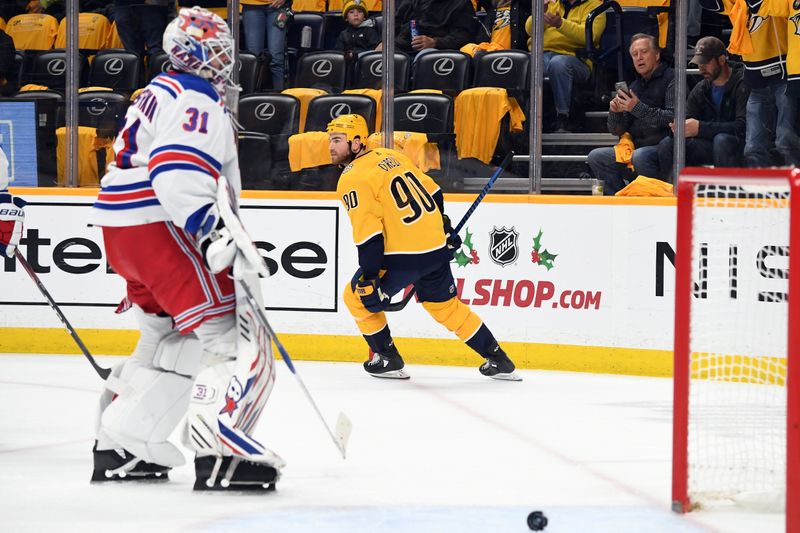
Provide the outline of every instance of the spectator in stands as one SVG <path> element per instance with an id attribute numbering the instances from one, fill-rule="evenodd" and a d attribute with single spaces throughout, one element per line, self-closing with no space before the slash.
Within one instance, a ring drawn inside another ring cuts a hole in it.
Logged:
<path id="1" fill-rule="evenodd" d="M 693 87 L 688 97 L 684 130 L 686 139 L 685 150 L 685 163 L 692 166 L 711 164 L 718 167 L 740 167 L 746 132 L 746 108 L 750 91 L 743 81 L 744 69 L 742 63 L 730 63 L 724 43 L 716 37 L 704 37 L 697 41 L 694 55 L 691 62 L 697 65 L 704 79 Z M 674 139 L 668 135 L 658 145 L 661 170 L 672 168 Z M 670 128 L 675 132 L 675 124 L 671 123 Z"/>
<path id="2" fill-rule="evenodd" d="M 589 79 L 591 71 L 591 62 L 578 59 L 575 54 L 575 50 L 586 46 L 586 21 L 590 12 L 602 4 L 602 0 L 545 0 L 543 48 L 544 74 L 548 77 L 556 109 L 556 123 L 554 131 L 558 133 L 566 133 L 572 130 L 569 117 L 572 95 L 573 83 L 586 83 Z M 592 28 L 595 44 L 599 43 L 600 38 L 605 27 L 605 13 L 594 19 Z M 530 34 L 531 18 L 526 23 L 526 29 Z"/>
<path id="3" fill-rule="evenodd" d="M 662 62 L 657 39 L 651 35 L 639 33 L 632 37 L 629 51 L 637 74 L 636 79 L 627 91 L 619 89 L 609 105 L 608 128 L 611 133 L 622 137 L 626 132 L 630 134 L 634 148 L 631 159 L 633 173 L 625 161 L 618 161 L 615 147 L 603 147 L 592 150 L 588 157 L 588 164 L 597 178 L 605 181 L 604 194 L 613 195 L 625 186 L 625 180 L 633 179 L 637 175 L 665 179 L 667 175 L 660 169 L 657 144 L 669 133 L 669 124 L 673 121 L 674 99 L 674 70 Z"/>
<path id="4" fill-rule="evenodd" d="M 0 29 L 0 96 L 7 96 L 17 90 L 17 84 L 10 78 L 15 71 L 15 48 L 13 40 L 6 32 Z"/>
<path id="5" fill-rule="evenodd" d="M 358 54 L 365 52 L 374 50 L 377 45 L 381 40 L 374 20 L 368 17 L 368 12 L 362 0 L 348 0 L 343 7 L 342 14 L 349 26 L 340 32 L 335 47 L 336 50 Z"/>
<path id="6" fill-rule="evenodd" d="M 114 18 L 119 36 L 126 50 L 134 52 L 143 57 L 152 55 L 162 50 L 162 44 L 163 34 L 166 27 L 169 11 L 169 0 L 115 0 L 114 9 Z"/>
<path id="7" fill-rule="evenodd" d="M 741 55 L 745 68 L 744 81 L 751 88 L 747 106 L 746 141 L 744 151 L 745 165 L 749 167 L 765 167 L 781 164 L 800 166 L 800 139 L 795 128 L 795 123 L 798 105 L 797 100 L 787 92 L 787 64 L 786 59 L 788 47 L 786 19 L 778 16 L 760 16 L 736 12 L 733 0 L 701 0 L 702 7 L 711 11 L 728 15 L 731 20 L 733 28 L 728 49 L 732 53 Z M 778 154 L 772 153 L 775 148 Z"/>
<path id="8" fill-rule="evenodd" d="M 479 16 L 478 32 L 475 38 L 474 43 L 497 42 L 504 44 L 505 40 L 504 31 L 504 23 L 508 22 L 508 27 L 510 31 L 509 42 L 503 49 L 514 49 L 525 50 L 527 40 L 529 36 L 525 32 L 525 22 L 531 14 L 531 2 L 523 0 L 477 0 L 476 12 L 485 11 L 486 15 L 482 20 Z M 508 14 L 500 13 L 508 6 Z M 500 32 L 496 35 L 492 35 L 496 32 Z"/>
<path id="9" fill-rule="evenodd" d="M 285 70 L 284 59 L 286 28 L 290 16 L 291 0 L 241 0 L 243 10 L 242 15 L 245 37 L 246 48 L 254 54 L 259 55 L 265 51 L 265 43 L 270 56 L 270 67 L 272 82 L 272 89 L 276 91 L 282 90 L 284 86 Z"/>
<path id="10" fill-rule="evenodd" d="M 483 52 L 505 50 L 510 49 L 512 41 L 511 34 L 512 30 L 511 19 L 511 0 L 492 0 L 491 5 L 487 11 L 484 23 L 478 24 L 478 32 L 476 36 L 475 42 L 466 44 L 461 51 L 474 57 Z M 487 23 L 491 25 L 488 27 L 483 25 Z"/>
<path id="11" fill-rule="evenodd" d="M 475 11 L 471 0 L 402 0 L 397 7 L 395 44 L 397 50 L 412 54 L 418 54 L 440 49 L 459 49 L 472 40 L 477 26 Z M 412 36 L 412 20 L 414 23 L 416 36 Z M 380 43 L 375 49 L 379 51 L 382 47 Z"/>

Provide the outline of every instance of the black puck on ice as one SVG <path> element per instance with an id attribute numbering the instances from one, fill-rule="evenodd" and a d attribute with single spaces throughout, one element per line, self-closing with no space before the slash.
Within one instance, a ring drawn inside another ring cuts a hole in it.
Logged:
<path id="1" fill-rule="evenodd" d="M 547 518 L 542 511 L 533 511 L 528 515 L 527 520 L 527 524 L 530 529 L 534 531 L 539 531 L 544 530 L 548 523 L 548 519 Z"/>

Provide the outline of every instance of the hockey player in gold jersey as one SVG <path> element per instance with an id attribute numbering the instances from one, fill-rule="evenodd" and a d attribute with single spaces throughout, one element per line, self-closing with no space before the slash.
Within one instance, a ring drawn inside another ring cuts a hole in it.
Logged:
<path id="1" fill-rule="evenodd" d="M 394 295 L 412 283 L 423 306 L 435 320 L 454 333 L 471 348 L 486 359 L 479 369 L 482 374 L 496 379 L 519 380 L 513 363 L 501 348 L 487 326 L 457 297 L 455 284 L 449 264 L 454 250 L 460 246 L 460 238 L 453 232 L 449 219 L 444 213 L 442 192 L 433 180 L 397 151 L 382 148 L 368 151 L 366 147 L 367 124 L 361 115 L 341 115 L 328 124 L 331 158 L 334 163 L 345 165 L 338 183 L 337 192 L 351 220 L 354 241 L 358 249 L 359 268 L 344 291 L 344 301 L 374 355 L 363 367 L 375 377 L 408 378 L 402 357 L 394 345 L 384 311 Z"/>

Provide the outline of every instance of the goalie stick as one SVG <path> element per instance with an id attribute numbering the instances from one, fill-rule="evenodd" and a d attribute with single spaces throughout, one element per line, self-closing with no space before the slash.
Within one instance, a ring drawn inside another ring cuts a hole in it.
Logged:
<path id="1" fill-rule="evenodd" d="M 457 225 L 453 230 L 453 234 L 458 234 L 468 220 L 502 173 L 511 161 L 515 152 L 511 151 L 504 158 L 500 164 L 491 176 L 477 197 L 463 216 Z M 394 303 L 390 303 L 385 310 L 387 312 L 395 312 L 404 309 L 415 293 L 415 287 L 412 286 L 411 290 L 399 301 Z"/>
<path id="2" fill-rule="evenodd" d="M 243 290 L 250 305 L 255 312 L 255 317 L 269 334 L 287 366 L 293 375 L 339 451 L 344 459 L 346 455 L 346 448 L 353 425 L 347 416 L 340 412 L 336 424 L 336 434 L 332 431 L 294 365 L 291 358 L 269 323 L 262 305 L 258 301 L 248 283 L 244 280 L 244 276 L 237 274 L 237 267 L 245 268 L 245 264 L 256 265 L 265 269 L 263 259 L 244 228 L 239 218 L 233 211 L 230 204 L 229 188 L 226 177 L 221 176 L 218 181 L 218 196 L 217 203 L 220 215 L 225 225 L 229 230 L 240 254 L 244 257 L 243 261 L 234 261 L 233 276 L 235 280 Z"/>
<path id="3" fill-rule="evenodd" d="M 111 374 L 111 369 L 102 367 L 96 361 L 78 335 L 43 284 L 41 280 L 22 254 L 17 247 L 15 251 L 15 257 L 46 299 L 51 308 L 55 311 L 59 319 L 87 359 L 93 368 L 101 378 L 108 381 Z"/>

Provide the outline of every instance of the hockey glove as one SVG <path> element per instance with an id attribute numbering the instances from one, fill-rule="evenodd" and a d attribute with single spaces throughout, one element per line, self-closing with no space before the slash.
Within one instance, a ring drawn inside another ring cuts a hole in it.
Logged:
<path id="1" fill-rule="evenodd" d="M 355 291 L 356 295 L 360 297 L 362 303 L 367 310 L 374 313 L 380 312 L 386 309 L 390 303 L 390 295 L 383 292 L 380 286 L 380 277 L 364 279 L 361 275 L 356 284 Z"/>
<path id="2" fill-rule="evenodd" d="M 215 274 L 221 272 L 232 265 L 236 256 L 237 247 L 228 229 L 220 216 L 216 205 L 212 205 L 207 212 L 196 235 L 197 243 L 203 257 L 204 262 L 211 272 Z"/>
<path id="3" fill-rule="evenodd" d="M 448 248 L 454 255 L 461 248 L 462 244 L 462 240 L 458 234 L 454 232 L 451 223 L 449 216 L 443 214 L 444 231 L 447 237 L 446 242 Z"/>
<path id="4" fill-rule="evenodd" d="M 25 200 L 13 196 L 6 192 L 0 193 L 0 254 L 4 254 L 8 257 L 13 257 L 22 235 L 24 219 L 24 213 L 23 208 L 26 204 Z"/>

